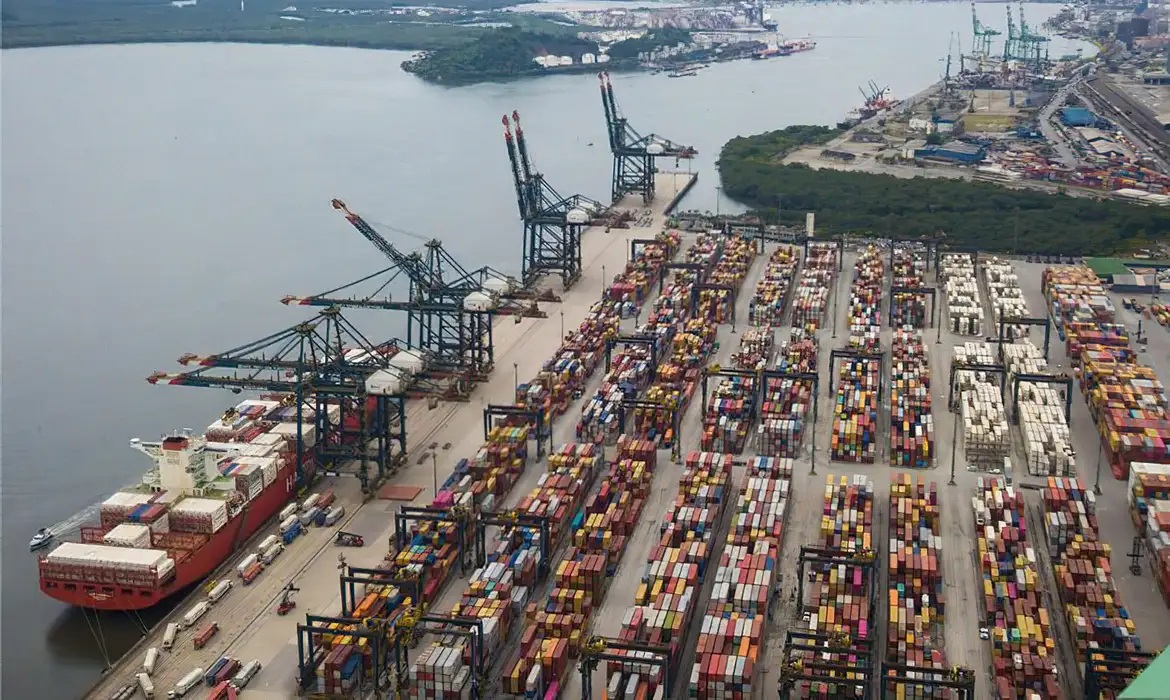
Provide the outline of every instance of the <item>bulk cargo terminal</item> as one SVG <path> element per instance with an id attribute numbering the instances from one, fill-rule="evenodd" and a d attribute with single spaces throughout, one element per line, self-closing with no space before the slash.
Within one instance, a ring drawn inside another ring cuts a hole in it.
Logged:
<path id="1" fill-rule="evenodd" d="M 795 238 L 743 223 L 695 231 L 679 228 L 666 212 L 696 178 L 654 170 L 655 162 L 695 157 L 694 149 L 632 132 L 603 76 L 600 89 L 614 158 L 613 206 L 559 194 L 534 170 L 517 114 L 503 122 L 525 239 L 521 280 L 485 269 L 467 273 L 433 241 L 426 256 L 406 256 L 342 201 L 333 206 L 383 253 L 415 287 L 405 303 L 344 288 L 287 302 L 322 307 L 321 315 L 282 334 L 215 355 L 183 356 L 193 370 L 151 377 L 160 384 L 224 387 L 271 395 L 242 402 L 206 432 L 135 444 L 161 460 L 144 482 L 111 499 L 80 545 L 107 554 L 85 564 L 43 551 L 42 584 L 130 599 L 165 596 L 186 551 L 164 546 L 176 533 L 208 543 L 228 528 L 221 565 L 91 691 L 91 698 L 133 697 L 140 685 L 194 697 L 613 698 L 974 698 L 1114 698 L 1170 639 L 1170 456 L 1162 439 L 1166 394 L 1136 340 L 1136 319 L 1081 267 L 1051 267 L 961 250 L 931 240 L 855 242 L 817 236 L 815 220 Z M 343 317 L 347 305 L 407 312 L 408 339 L 373 343 Z M 151 552 L 152 581 L 115 581 L 130 551 Z M 264 500 L 271 484 L 283 489 L 273 521 Z M 266 458 L 290 477 L 268 481 Z M 1170 346 L 1155 325 L 1144 343 Z"/>

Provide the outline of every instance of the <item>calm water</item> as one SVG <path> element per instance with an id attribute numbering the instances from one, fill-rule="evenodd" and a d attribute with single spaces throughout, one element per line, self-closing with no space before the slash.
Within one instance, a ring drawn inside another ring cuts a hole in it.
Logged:
<path id="1" fill-rule="evenodd" d="M 75 697 L 89 687 L 103 663 L 83 617 L 39 594 L 26 542 L 37 527 L 61 521 L 138 477 L 147 465 L 125 442 L 179 427 L 204 427 L 236 398 L 226 392 L 149 386 L 143 378 L 188 351 L 219 352 L 293 324 L 310 314 L 279 305 L 282 294 L 319 292 L 383 267 L 369 245 L 328 206 L 331 197 L 342 197 L 370 220 L 441 238 L 469 268 L 485 262 L 511 272 L 519 270 L 519 229 L 500 125 L 502 113 L 520 110 L 537 164 L 560 191 L 607 199 L 610 167 L 596 77 L 580 75 L 453 89 L 430 87 L 398 70 L 407 54 L 338 49 L 228 45 L 157 45 L 9 50 L 3 54 L 3 432 L 3 661 L 22 672 L 3 675 L 3 691 L 12 697 Z M 616 77 L 617 98 L 636 128 L 695 145 L 702 180 L 685 206 L 715 209 L 717 194 L 712 160 L 727 138 L 797 123 L 832 123 L 861 100 L 857 86 L 873 79 L 906 97 L 939 78 L 951 31 L 970 33 L 968 4 L 789 7 L 772 11 L 787 35 L 816 37 L 816 51 L 779 60 L 717 65 L 690 79 L 637 75 Z M 109 654 L 115 657 L 136 638 L 128 618 L 115 614 L 101 620 Z M 384 315 L 357 318 L 378 339 L 398 332 L 397 323 Z M 985 22 L 1003 21 L 1003 5 L 979 5 Z M 1056 6 L 1029 6 L 1029 19 L 1038 24 Z M 1068 51 L 1068 44 L 1054 39 L 1053 56 Z M 416 239 L 391 236 L 404 247 L 417 247 Z M 52 676 L 54 690 L 45 696 L 43 682 Z"/>

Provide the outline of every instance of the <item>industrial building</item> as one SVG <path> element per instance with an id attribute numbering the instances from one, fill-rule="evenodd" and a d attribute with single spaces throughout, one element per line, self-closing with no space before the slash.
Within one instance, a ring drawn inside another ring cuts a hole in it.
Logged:
<path id="1" fill-rule="evenodd" d="M 959 141 L 953 141 L 942 145 L 928 145 L 914 151 L 914 157 L 922 159 L 932 159 L 952 161 L 963 164 L 972 164 L 977 163 L 985 159 L 987 155 L 987 148 Z"/>
<path id="2" fill-rule="evenodd" d="M 1085 127 L 1094 125 L 1098 118 L 1089 109 L 1082 107 L 1065 107 L 1061 109 L 1060 120 L 1063 125 L 1071 127 Z"/>

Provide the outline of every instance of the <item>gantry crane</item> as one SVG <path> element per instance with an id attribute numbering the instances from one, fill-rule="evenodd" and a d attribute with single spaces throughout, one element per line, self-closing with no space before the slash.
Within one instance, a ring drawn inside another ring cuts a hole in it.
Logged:
<path id="1" fill-rule="evenodd" d="M 1016 58 L 1034 71 L 1039 72 L 1043 70 L 1046 57 L 1041 55 L 1049 40 L 1046 36 L 1033 32 L 1031 27 L 1026 22 L 1024 15 L 1023 3 L 1021 2 L 1018 9 L 1020 24 L 1016 40 Z"/>
<path id="2" fill-rule="evenodd" d="M 986 26 L 981 23 L 977 16 L 976 7 L 973 1 L 971 5 L 973 34 L 973 52 L 972 56 L 978 60 L 980 66 L 991 57 L 991 48 L 993 38 L 1001 35 L 1000 31 Z"/>
<path id="3" fill-rule="evenodd" d="M 370 489 L 369 462 L 374 461 L 379 482 L 387 473 L 387 469 L 406 454 L 405 399 L 426 396 L 433 400 L 457 398 L 435 382 L 413 375 L 410 369 L 393 363 L 403 344 L 396 340 L 373 344 L 334 307 L 322 311 L 315 318 L 226 352 L 209 355 L 184 354 L 178 361 L 185 366 L 197 365 L 197 369 L 177 373 L 157 372 L 146 378 L 152 384 L 224 388 L 238 394 L 244 391 L 275 392 L 294 395 L 297 422 L 296 465 L 298 486 L 309 486 L 317 467 L 339 472 L 352 460 L 356 460 L 363 488 Z M 307 409 L 313 413 L 308 418 L 316 428 L 316 443 L 311 456 L 306 448 L 303 433 Z"/>
<path id="4" fill-rule="evenodd" d="M 630 126 L 627 118 L 622 115 L 617 105 L 608 73 L 602 72 L 599 76 L 601 93 L 607 126 L 609 144 L 613 157 L 613 168 L 611 193 L 612 203 L 617 204 L 626 194 L 641 194 L 644 203 L 648 204 L 653 200 L 655 192 L 655 160 L 659 158 L 691 159 L 698 153 L 693 147 L 680 145 L 655 134 L 641 136 Z"/>
<path id="5" fill-rule="evenodd" d="M 352 307 L 407 311 L 406 345 L 424 354 L 426 377 L 454 379 L 457 392 L 466 393 L 474 382 L 484 379 L 494 364 L 492 316 L 503 316 L 543 318 L 548 315 L 537 306 L 537 300 L 559 301 L 554 295 L 540 296 L 521 288 L 517 280 L 486 266 L 469 273 L 434 239 L 426 240 L 424 253 L 403 254 L 370 224 L 339 199 L 333 199 L 332 206 L 343 213 L 350 224 L 385 255 L 394 265 L 346 285 L 309 297 L 286 296 L 281 300 L 285 304 L 334 307 Z M 394 301 L 386 288 L 404 276 L 409 285 L 407 300 Z M 354 289 L 369 290 L 373 290 L 355 294 Z"/>
<path id="6" fill-rule="evenodd" d="M 602 204 L 578 194 L 563 198 L 533 166 L 518 113 L 513 111 L 511 119 L 506 115 L 501 119 L 520 213 L 524 228 L 522 280 L 526 286 L 534 286 L 538 278 L 547 274 L 560 274 L 564 288 L 568 289 L 580 276 L 582 266 L 581 251 L 581 232 L 603 209 Z"/>
<path id="7" fill-rule="evenodd" d="M 1010 5 L 1006 6 L 1007 26 L 1007 34 L 1005 39 L 1003 59 L 1005 62 L 1014 60 L 1018 57 L 1019 51 L 1018 37 L 1015 22 Z"/>

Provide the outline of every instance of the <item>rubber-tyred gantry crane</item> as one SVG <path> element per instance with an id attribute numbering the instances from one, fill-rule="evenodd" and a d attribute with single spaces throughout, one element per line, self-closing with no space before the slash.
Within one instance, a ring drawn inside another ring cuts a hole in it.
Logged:
<path id="1" fill-rule="evenodd" d="M 405 399 L 425 396 L 435 401 L 456 398 L 437 383 L 419 376 L 417 363 L 403 362 L 399 356 L 405 344 L 395 340 L 373 344 L 335 308 L 326 309 L 310 320 L 233 349 L 212 355 L 184 354 L 178 363 L 198 368 L 177 373 L 157 372 L 146 378 L 152 384 L 222 388 L 238 393 L 245 391 L 276 392 L 293 396 L 297 417 L 296 466 L 298 486 L 309 486 L 318 467 L 332 471 L 343 471 L 350 461 L 358 461 L 357 472 L 364 488 L 370 489 L 369 464 L 374 461 L 379 482 L 387 473 L 388 467 L 399 462 L 406 453 Z M 316 443 L 306 443 L 303 432 L 306 424 L 315 426 Z"/>
<path id="2" fill-rule="evenodd" d="M 453 379 L 458 392 L 466 393 L 474 382 L 484 379 L 494 364 L 492 316 L 537 317 L 548 317 L 537 305 L 537 300 L 560 301 L 549 294 L 542 297 L 522 288 L 515 279 L 486 266 L 469 272 L 456 261 L 437 239 L 425 239 L 424 252 L 402 253 L 370 224 L 337 198 L 331 202 L 358 231 L 392 262 L 392 266 L 340 287 L 309 297 L 287 296 L 281 300 L 285 304 L 333 307 L 349 307 L 404 311 L 407 315 L 406 345 L 421 352 L 425 363 L 424 372 L 428 377 Z M 391 284 L 404 278 L 409 282 L 406 300 L 393 300 L 387 290 Z"/>
<path id="3" fill-rule="evenodd" d="M 604 208 L 600 203 L 578 194 L 563 198 L 533 166 L 518 113 L 514 110 L 510 119 L 506 114 L 502 119 L 504 134 L 516 192 L 518 206 L 524 226 L 523 261 L 522 278 L 526 286 L 533 286 L 539 277 L 549 274 L 559 274 L 566 290 L 580 277 L 582 267 L 581 250 L 581 233 Z"/>
<path id="4" fill-rule="evenodd" d="M 698 153 L 693 147 L 680 145 L 655 134 L 642 136 L 631 127 L 618 108 L 608 73 L 599 73 L 602 100 L 606 119 L 610 149 L 613 155 L 612 203 L 617 204 L 626 194 L 640 194 L 647 205 L 653 200 L 655 192 L 654 174 L 657 170 L 655 160 L 659 158 L 691 159 Z"/>

